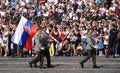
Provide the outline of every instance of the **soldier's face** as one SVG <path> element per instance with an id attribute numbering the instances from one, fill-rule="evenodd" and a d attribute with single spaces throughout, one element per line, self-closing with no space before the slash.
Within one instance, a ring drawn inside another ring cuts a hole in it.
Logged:
<path id="1" fill-rule="evenodd" d="M 42 32 L 46 32 L 46 28 L 44 28 L 43 27 Z"/>
<path id="2" fill-rule="evenodd" d="M 41 32 L 39 29 L 38 31 L 39 35 Z"/>

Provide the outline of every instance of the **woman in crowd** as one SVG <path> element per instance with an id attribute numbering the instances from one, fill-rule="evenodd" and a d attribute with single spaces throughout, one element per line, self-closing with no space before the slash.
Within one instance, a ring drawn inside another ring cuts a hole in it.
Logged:
<path id="1" fill-rule="evenodd" d="M 107 55 L 108 47 L 109 36 L 107 32 L 105 32 L 103 37 L 104 43 L 104 51 L 105 57 Z"/>
<path id="2" fill-rule="evenodd" d="M 102 35 L 100 35 L 98 36 L 97 45 L 97 51 L 99 52 L 99 56 L 102 56 L 103 54 L 103 50 L 104 46 L 103 45 L 103 40 Z"/>
<path id="3" fill-rule="evenodd" d="M 5 52 L 4 57 L 6 57 L 8 53 L 8 32 L 7 28 L 3 28 L 3 33 L 2 31 L 3 34 L 2 39 L 3 41 L 1 45 L 4 51 Z"/>
<path id="4" fill-rule="evenodd" d="M 1 0 L 0 7 L 0 26 L 1 28 L 3 24 L 5 24 L 5 20 L 6 21 L 11 23 L 14 22 L 16 23 L 11 25 L 17 26 L 19 22 L 20 16 L 21 15 L 22 15 L 31 21 L 37 21 L 38 25 L 47 27 L 49 31 L 49 33 L 52 33 L 55 38 L 57 37 L 59 41 L 63 42 L 68 35 L 68 31 L 69 32 L 74 29 L 75 32 L 75 34 L 78 29 L 81 31 L 79 31 L 81 35 L 80 40 L 81 38 L 81 43 L 83 46 L 84 50 L 84 54 L 87 55 L 87 51 L 86 46 L 87 45 L 86 40 L 86 36 L 89 29 L 89 28 L 94 27 L 94 38 L 96 38 L 96 35 L 100 34 L 98 33 L 102 34 L 102 38 L 103 36 L 103 29 L 105 33 L 106 32 L 107 32 L 112 28 L 108 27 L 111 23 L 115 21 L 115 19 L 120 20 L 120 11 L 119 5 L 120 5 L 118 0 L 113 0 L 115 1 L 109 0 L 61 0 L 56 2 L 56 0 L 52 0 L 52 2 L 48 2 L 42 3 L 38 1 L 40 0 L 25 0 L 27 1 L 19 0 Z M 57 29 L 58 31 L 56 36 L 56 32 L 50 31 L 53 29 Z M 52 28 L 48 26 L 53 26 L 52 29 L 50 29 Z M 74 27 L 74 26 L 78 28 L 72 28 Z M 108 20 L 109 22 L 109 23 L 107 22 Z M 10 25 L 8 24 L 6 24 L 6 25 Z M 69 29 L 69 30 L 67 29 L 68 27 Z M 106 43 L 105 45 L 107 45 Z M 107 48 L 106 46 L 105 48 Z M 2 35 L 3 37 L 3 34 Z M 2 44 L 1 45 L 2 47 Z"/>

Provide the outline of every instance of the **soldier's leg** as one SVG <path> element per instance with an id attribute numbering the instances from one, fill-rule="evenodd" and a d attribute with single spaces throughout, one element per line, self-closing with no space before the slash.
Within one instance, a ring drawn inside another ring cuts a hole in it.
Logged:
<path id="1" fill-rule="evenodd" d="M 96 52 L 97 51 L 93 50 L 92 56 L 93 68 L 101 68 L 96 65 Z"/>
<path id="2" fill-rule="evenodd" d="M 82 68 L 84 68 L 84 64 L 87 60 L 88 62 L 88 59 L 90 59 L 92 55 L 92 50 L 88 50 L 88 54 L 86 58 L 83 59 L 80 63 Z"/>
<path id="3" fill-rule="evenodd" d="M 45 56 L 47 59 L 47 66 L 50 66 L 51 64 L 51 60 L 50 56 L 49 49 L 46 49 L 45 52 Z"/>
<path id="4" fill-rule="evenodd" d="M 94 49 L 92 52 L 92 59 L 93 65 L 96 65 L 96 51 Z"/>
<path id="5" fill-rule="evenodd" d="M 40 67 L 42 67 L 44 62 L 44 56 L 45 55 L 41 54 L 40 59 Z"/>
<path id="6" fill-rule="evenodd" d="M 88 54 L 86 58 L 84 58 L 81 62 L 83 63 L 90 59 L 92 55 L 92 50 L 88 50 Z"/>
<path id="7" fill-rule="evenodd" d="M 40 60 L 40 56 L 41 56 L 40 52 L 36 52 L 37 54 L 37 56 L 30 62 L 35 63 L 36 63 Z"/>
<path id="8" fill-rule="evenodd" d="M 29 64 L 31 68 L 33 63 L 35 68 L 36 66 L 37 68 L 37 62 L 40 61 L 41 56 L 40 52 L 36 52 L 38 53 L 36 57 L 31 61 L 30 60 Z"/>

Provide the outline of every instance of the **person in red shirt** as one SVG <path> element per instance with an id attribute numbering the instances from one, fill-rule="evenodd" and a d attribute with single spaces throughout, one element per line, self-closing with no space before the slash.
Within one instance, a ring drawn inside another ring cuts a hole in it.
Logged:
<path id="1" fill-rule="evenodd" d="M 53 27 L 52 34 L 53 37 L 58 40 L 59 36 L 59 33 L 57 27 Z"/>
<path id="2" fill-rule="evenodd" d="M 59 40 L 59 33 L 57 27 L 53 27 L 53 30 L 51 32 L 53 37 L 57 40 Z M 53 40 L 54 47 L 54 51 L 56 51 L 56 44 L 58 44 L 54 41 Z"/>
<path id="3" fill-rule="evenodd" d="M 45 0 L 40 0 L 40 3 L 45 3 L 47 1 Z"/>

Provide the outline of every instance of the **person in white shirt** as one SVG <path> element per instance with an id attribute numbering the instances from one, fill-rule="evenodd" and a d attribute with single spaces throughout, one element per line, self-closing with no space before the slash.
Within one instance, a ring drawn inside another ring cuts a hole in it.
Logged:
<path id="1" fill-rule="evenodd" d="M 8 32 L 6 28 L 4 28 L 3 35 L 2 39 L 3 41 L 1 45 L 3 49 L 5 52 L 4 57 L 6 57 L 8 52 Z"/>
<path id="2" fill-rule="evenodd" d="M 56 5 L 58 2 L 58 0 L 48 0 L 48 2 L 53 3 Z"/>
<path id="3" fill-rule="evenodd" d="M 106 56 L 107 55 L 108 47 L 109 36 L 107 32 L 105 32 L 103 37 L 104 41 L 103 44 L 104 42 L 104 48 L 105 46 L 104 50 Z"/>

